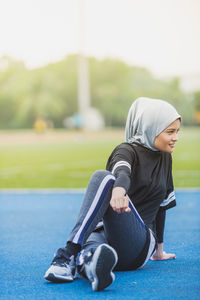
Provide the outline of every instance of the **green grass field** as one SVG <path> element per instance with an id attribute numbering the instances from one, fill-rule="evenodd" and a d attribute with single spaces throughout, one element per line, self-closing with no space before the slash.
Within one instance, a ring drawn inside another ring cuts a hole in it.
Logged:
<path id="1" fill-rule="evenodd" d="M 99 133 L 88 133 L 74 132 L 68 133 L 65 131 L 54 131 L 51 139 L 52 133 L 48 133 L 38 136 L 32 132 L 0 132 L 0 189 L 17 188 L 85 188 L 92 173 L 98 169 L 104 169 L 108 157 L 114 147 L 119 143 L 123 141 L 123 131 L 107 131 Z M 180 133 L 179 141 L 174 152 L 173 157 L 174 164 L 173 165 L 174 183 L 176 188 L 195 187 L 200 187 L 200 132 L 199 128 L 183 128 Z"/>

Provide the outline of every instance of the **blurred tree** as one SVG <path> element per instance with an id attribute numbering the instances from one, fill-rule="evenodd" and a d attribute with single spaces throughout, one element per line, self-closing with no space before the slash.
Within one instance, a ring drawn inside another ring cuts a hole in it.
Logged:
<path id="1" fill-rule="evenodd" d="M 37 118 L 42 118 L 53 123 L 55 127 L 63 127 L 63 120 L 68 117 L 74 114 L 78 111 L 77 91 L 77 55 L 71 55 L 59 62 L 50 64 L 44 67 L 31 70 L 27 70 L 22 62 L 15 61 L 8 57 L 4 57 L 0 58 L 0 128 L 32 128 Z M 91 57 L 89 60 L 91 95 L 92 106 L 98 108 L 104 117 L 106 126 L 124 126 L 128 110 L 133 101 L 138 97 L 144 96 L 148 97 L 164 99 L 173 104 L 182 115 L 184 124 L 191 125 L 195 123 L 194 116 L 199 97 L 199 93 L 189 94 L 185 94 L 180 88 L 179 79 L 175 78 L 167 80 L 156 79 L 147 69 L 128 65 L 120 60 L 109 59 L 99 60 Z"/>
<path id="2" fill-rule="evenodd" d="M 76 98 L 76 77 L 77 77 L 75 65 L 76 61 L 75 57 L 71 57 L 59 63 L 51 64 L 45 67 L 29 71 L 27 81 L 28 87 L 27 91 L 26 96 L 21 103 L 20 112 L 20 118 L 27 127 L 32 127 L 33 124 L 38 117 L 41 117 L 52 121 L 56 127 L 61 127 L 63 126 L 62 122 L 65 117 L 70 115 L 74 113 L 77 109 Z"/>
<path id="3" fill-rule="evenodd" d="M 23 84 L 25 84 L 25 75 L 27 72 L 23 62 L 15 61 L 9 57 L 5 56 L 0 59 L 0 128 L 14 128 L 18 127 L 17 115 L 19 103 L 23 97 Z"/>

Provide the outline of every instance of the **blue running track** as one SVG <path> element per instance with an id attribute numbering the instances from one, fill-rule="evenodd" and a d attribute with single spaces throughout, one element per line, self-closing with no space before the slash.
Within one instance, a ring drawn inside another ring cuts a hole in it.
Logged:
<path id="1" fill-rule="evenodd" d="M 10 300 L 23 299 L 52 300 L 61 299 L 92 299 L 119 300 L 123 299 L 150 300 L 156 299 L 163 300 L 171 300 L 176 299 L 187 300 L 200 299 L 200 190 L 186 191 L 182 190 L 176 192 L 178 206 L 168 211 L 167 218 L 165 240 L 165 250 L 176 254 L 177 259 L 163 262 L 155 262 L 149 261 L 143 269 L 135 271 L 117 272 L 115 282 L 103 292 L 93 292 L 88 281 L 81 278 L 72 283 L 64 284 L 53 284 L 44 280 L 43 276 L 50 263 L 57 248 L 65 245 L 66 239 L 75 221 L 83 197 L 83 193 L 17 192 L 0 192 L 0 299 Z"/>

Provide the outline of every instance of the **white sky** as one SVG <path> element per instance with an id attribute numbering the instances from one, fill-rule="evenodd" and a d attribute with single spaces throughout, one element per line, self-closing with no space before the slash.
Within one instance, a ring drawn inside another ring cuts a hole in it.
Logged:
<path id="1" fill-rule="evenodd" d="M 85 38 L 84 47 L 86 54 L 101 58 L 106 56 L 119 58 L 133 65 L 146 66 L 158 76 L 193 75 L 200 75 L 200 0 L 85 0 L 86 6 L 85 17 Z M 0 0 L 0 56 L 7 54 L 15 58 L 25 61 L 28 67 L 37 67 L 52 61 L 56 61 L 71 53 L 78 53 L 78 0 Z"/>

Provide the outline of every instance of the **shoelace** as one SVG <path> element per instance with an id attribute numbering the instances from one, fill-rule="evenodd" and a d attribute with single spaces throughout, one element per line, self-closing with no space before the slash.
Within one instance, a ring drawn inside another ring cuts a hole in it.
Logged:
<path id="1" fill-rule="evenodd" d="M 95 251 L 95 249 L 91 248 L 93 249 L 89 249 L 91 250 L 87 253 L 88 254 L 84 256 L 84 261 L 85 263 L 89 263 L 91 260 Z"/>
<path id="2" fill-rule="evenodd" d="M 53 264 L 51 265 L 59 265 L 57 266 L 62 267 L 69 268 L 69 264 L 66 262 L 60 262 L 56 261 L 51 263 Z"/>

